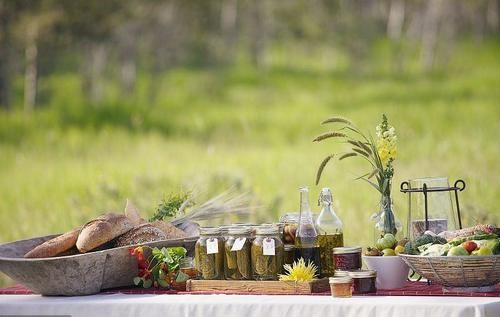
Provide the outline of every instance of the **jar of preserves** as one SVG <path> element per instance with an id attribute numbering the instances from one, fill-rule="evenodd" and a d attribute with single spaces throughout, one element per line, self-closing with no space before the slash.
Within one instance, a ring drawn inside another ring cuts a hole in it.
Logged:
<path id="1" fill-rule="evenodd" d="M 347 276 L 342 276 L 344 277 L 330 277 L 329 280 L 330 285 L 331 293 L 333 297 L 352 297 L 353 285 L 353 280 L 351 277 Z"/>
<path id="2" fill-rule="evenodd" d="M 361 247 L 338 247 L 333 249 L 333 255 L 334 259 L 335 267 L 338 270 L 350 271 L 355 270 L 360 270 L 362 265 L 361 255 L 362 249 Z"/>
<path id="3" fill-rule="evenodd" d="M 247 280 L 252 278 L 251 259 L 251 230 L 249 227 L 241 226 L 234 226 L 228 229 L 228 234 L 225 239 L 224 248 L 225 255 L 224 268 L 224 275 L 227 280 Z"/>
<path id="4" fill-rule="evenodd" d="M 251 250 L 251 255 L 253 278 L 256 280 L 278 280 L 278 274 L 282 273 L 284 250 L 284 246 L 279 236 L 278 227 L 274 226 L 260 226 L 256 228 L 256 236 L 252 243 Z"/>
<path id="5" fill-rule="evenodd" d="M 195 245 L 195 258 L 196 268 L 200 274 L 201 279 L 212 280 L 224 279 L 224 243 L 222 237 L 221 237 L 219 228 L 213 227 L 200 227 L 200 237 Z"/>
<path id="6" fill-rule="evenodd" d="M 283 232 L 281 233 L 283 237 L 282 241 L 286 244 L 294 244 L 295 242 L 295 238 L 299 220 L 299 214 L 297 213 L 286 213 L 286 214 L 281 217 L 280 216 L 280 221 L 283 225 Z"/>
<path id="7" fill-rule="evenodd" d="M 348 276 L 353 279 L 353 294 L 364 294 L 369 293 L 376 292 L 376 278 L 377 274 L 376 271 L 366 270 L 362 270 L 358 271 L 352 271 L 348 272 Z"/>

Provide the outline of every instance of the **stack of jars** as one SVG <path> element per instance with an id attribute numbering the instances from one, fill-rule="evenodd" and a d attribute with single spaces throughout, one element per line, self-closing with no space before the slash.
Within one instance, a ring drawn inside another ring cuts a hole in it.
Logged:
<path id="1" fill-rule="evenodd" d="M 195 264 L 201 278 L 207 280 L 219 280 L 223 279 L 230 280 L 278 280 L 278 274 L 282 273 L 283 267 L 284 246 L 280 236 L 280 226 L 272 224 L 256 226 L 240 225 L 224 226 L 223 228 L 205 227 L 200 228 L 200 236 L 195 246 Z"/>

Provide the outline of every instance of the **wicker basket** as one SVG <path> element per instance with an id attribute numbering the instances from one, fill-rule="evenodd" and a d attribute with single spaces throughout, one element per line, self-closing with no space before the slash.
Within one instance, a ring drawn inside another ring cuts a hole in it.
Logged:
<path id="1" fill-rule="evenodd" d="M 484 256 L 455 256 L 451 257 L 445 256 L 434 256 L 436 257 L 399 254 L 399 256 L 415 271 L 426 279 L 437 283 L 449 288 L 467 288 L 471 290 L 475 288 L 479 288 L 483 291 L 494 290 L 497 283 L 500 282 L 500 255 Z"/>

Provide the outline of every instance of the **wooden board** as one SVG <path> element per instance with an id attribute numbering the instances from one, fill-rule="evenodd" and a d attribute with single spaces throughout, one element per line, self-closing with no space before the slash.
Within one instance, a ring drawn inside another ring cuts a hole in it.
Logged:
<path id="1" fill-rule="evenodd" d="M 186 286 L 186 291 L 199 292 L 227 293 L 229 294 L 239 293 L 248 294 L 307 294 L 323 292 L 330 290 L 328 277 L 323 279 L 318 279 L 311 282 L 293 282 L 271 281 L 242 281 L 220 280 L 188 280 Z"/>

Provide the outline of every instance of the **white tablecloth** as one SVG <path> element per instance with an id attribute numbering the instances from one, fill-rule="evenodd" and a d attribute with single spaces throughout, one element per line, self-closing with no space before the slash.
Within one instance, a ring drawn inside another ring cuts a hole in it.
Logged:
<path id="1" fill-rule="evenodd" d="M 70 315 L 75 317 L 86 316 L 103 316 L 107 317 L 122 316 L 172 317 L 177 316 L 202 317 L 217 316 L 250 316 L 263 317 L 284 316 L 289 317 L 332 316 L 355 317 L 370 316 L 421 317 L 425 316 L 456 317 L 500 317 L 500 298 L 486 297 L 404 297 L 400 296 L 384 297 L 356 297 L 343 299 L 326 296 L 266 296 L 244 295 L 138 295 L 110 294 L 78 297 L 44 297 L 37 295 L 0 295 L 0 315 Z"/>

